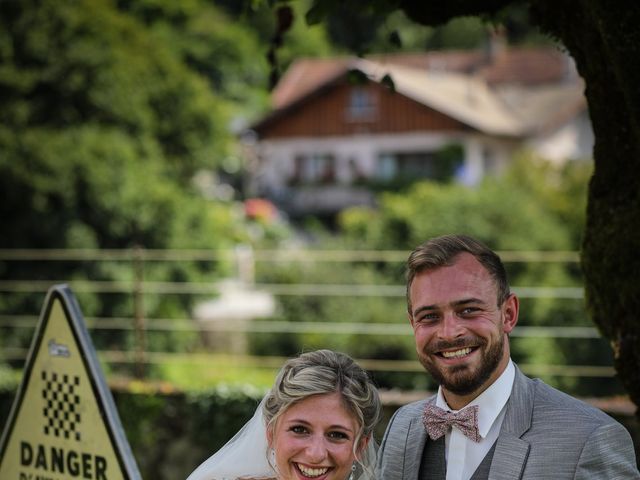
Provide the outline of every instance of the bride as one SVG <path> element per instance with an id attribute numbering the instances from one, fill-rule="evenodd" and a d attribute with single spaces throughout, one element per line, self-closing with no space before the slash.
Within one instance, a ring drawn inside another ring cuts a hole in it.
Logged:
<path id="1" fill-rule="evenodd" d="M 347 355 L 329 350 L 319 350 L 302 354 L 298 357 L 287 361 L 279 372 L 273 386 L 263 399 L 251 420 L 221 449 L 198 467 L 186 480 L 223 480 L 256 479 L 301 480 L 307 479 L 330 480 L 370 480 L 374 479 L 375 449 L 373 430 L 380 417 L 381 406 L 377 391 L 365 371 Z"/>

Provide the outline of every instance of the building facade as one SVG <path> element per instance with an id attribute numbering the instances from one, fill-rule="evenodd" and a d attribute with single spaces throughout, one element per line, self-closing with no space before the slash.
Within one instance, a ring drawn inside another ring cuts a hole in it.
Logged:
<path id="1" fill-rule="evenodd" d="M 487 175 L 497 174 L 505 168 L 516 151 L 525 147 L 554 161 L 590 156 L 593 141 L 581 82 L 568 59 L 559 51 L 514 51 L 490 62 L 480 54 L 458 52 L 363 59 L 305 59 L 293 64 L 273 93 L 274 109 L 251 127 L 256 139 L 254 147 L 255 167 L 251 174 L 250 187 L 254 195 L 270 199 L 290 215 L 332 215 L 349 206 L 374 204 L 375 193 L 381 189 L 393 189 L 418 179 L 451 180 L 473 185 Z M 523 56 L 539 63 L 533 67 L 525 62 Z"/>

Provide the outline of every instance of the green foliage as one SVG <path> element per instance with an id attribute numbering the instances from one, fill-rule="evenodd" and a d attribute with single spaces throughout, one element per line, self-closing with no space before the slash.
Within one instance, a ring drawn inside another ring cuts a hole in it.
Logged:
<path id="1" fill-rule="evenodd" d="M 406 326 L 405 302 L 403 298 L 382 296 L 359 297 L 321 294 L 316 296 L 283 295 L 278 298 L 279 306 L 277 315 L 269 320 L 286 321 L 294 324 L 302 322 L 317 323 L 320 327 L 334 324 L 338 330 L 341 324 L 348 323 L 368 325 L 395 323 Z M 292 356 L 302 351 L 330 347 L 337 350 L 347 352 L 357 358 L 363 358 L 387 360 L 413 358 L 414 348 L 412 338 L 405 335 L 374 335 L 361 331 L 350 331 L 343 333 L 300 332 L 296 333 L 258 333 L 249 335 L 250 349 L 253 354 Z M 393 267 L 380 270 L 368 264 L 350 264 L 327 262 L 281 262 L 256 271 L 258 282 L 291 285 L 301 283 L 315 285 L 320 289 L 325 285 L 339 285 L 356 286 L 360 285 L 391 286 L 398 282 L 398 276 L 387 274 Z M 390 388 L 394 387 L 412 389 L 426 386 L 424 374 L 393 375 L 376 371 L 376 381 L 380 387 Z M 321 243 L 328 248 L 340 248 L 339 241 L 324 238 Z"/>
<path id="2" fill-rule="evenodd" d="M 20 382 L 21 372 L 15 370 L 8 367 L 4 365 L 0 364 L 0 392 L 8 392 L 16 390 Z M 2 414 L 0 417 L 5 418 Z"/>
<path id="3" fill-rule="evenodd" d="M 499 29 L 504 33 L 507 41 L 512 44 L 550 44 L 550 39 L 539 32 L 531 23 L 527 6 L 520 2 L 505 3 L 503 9 L 497 4 L 490 9 L 482 5 L 468 5 L 469 12 L 463 16 L 464 2 L 447 9 L 426 4 L 406 4 L 399 8 L 397 3 L 387 0 L 340 2 L 333 0 L 315 0 L 308 2 L 294 2 L 304 7 L 303 13 L 308 24 L 313 26 L 326 25 L 326 31 L 334 48 L 360 55 L 375 53 L 448 49 L 464 49 L 481 48 L 487 44 L 492 30 Z M 461 8 L 460 16 L 454 16 L 454 12 Z M 285 4 L 287 0 L 281 0 L 274 5 Z"/>
<path id="4" fill-rule="evenodd" d="M 341 224 L 347 237 L 364 243 L 372 248 L 385 249 L 409 249 L 433 236 L 456 232 L 474 235 L 498 250 L 571 250 L 568 234 L 558 220 L 545 212 L 542 205 L 537 202 L 519 186 L 493 179 L 489 179 L 477 188 L 469 188 L 459 184 L 449 185 L 426 182 L 416 184 L 404 194 L 400 195 L 390 193 L 382 195 L 380 211 L 359 209 L 349 210 L 341 217 Z"/>
<path id="5" fill-rule="evenodd" d="M 22 247 L 121 248 L 142 245 L 148 248 L 212 247 L 229 245 L 244 236 L 230 209 L 187 193 L 163 174 L 164 164 L 152 152 L 144 152 L 136 141 L 117 129 L 87 126 L 56 131 L 49 129 L 28 129 L 8 147 L 0 167 L 2 188 L 7 194 L 3 208 L 15 229 L 0 240 L 5 247 Z M 94 277 L 122 278 L 122 272 L 132 270 L 127 264 L 125 269 L 107 263 L 95 268 Z M 178 276 L 185 266 L 172 266 L 173 271 L 164 277 Z M 49 264 L 39 268 L 52 274 L 57 267 Z M 68 271 L 69 265 L 61 265 L 60 273 Z M 81 269 L 90 273 L 92 269 L 81 265 Z"/>
<path id="6" fill-rule="evenodd" d="M 487 42 L 489 27 L 484 21 L 477 17 L 458 17 L 441 26 L 430 28 L 430 33 L 426 41 L 426 47 L 433 50 L 446 49 L 470 49 L 482 47 Z"/>
<path id="7" fill-rule="evenodd" d="M 255 29 L 233 17 L 222 8 L 203 0 L 193 0 L 178 2 L 160 2 L 153 0 L 121 0 L 118 4 L 120 10 L 130 14 L 147 27 L 153 40 L 166 48 L 192 70 L 207 80 L 210 88 L 218 97 L 233 104 L 235 116 L 245 116 L 264 111 L 267 107 L 267 94 L 266 90 L 268 67 L 265 54 L 266 46 Z"/>
<path id="8" fill-rule="evenodd" d="M 182 390 L 193 392 L 209 390 L 213 386 L 236 389 L 248 384 L 257 389 L 266 389 L 271 386 L 277 372 L 277 368 L 257 368 L 240 364 L 231 356 L 209 355 L 203 354 L 190 356 L 186 358 L 175 358 L 162 363 L 156 368 L 153 376 L 160 381 L 167 382 Z"/>
<path id="9" fill-rule="evenodd" d="M 515 157 L 507 174 L 507 181 L 515 185 L 519 185 L 537 198 L 539 203 L 543 205 L 557 218 L 565 225 L 570 235 L 572 248 L 577 249 L 581 245 L 583 229 L 586 221 L 586 212 L 589 181 L 593 173 L 593 162 L 588 160 L 572 162 L 562 165 L 557 165 L 526 153 L 522 152 Z"/>
<path id="10" fill-rule="evenodd" d="M 262 47 L 259 51 L 267 58 L 270 67 L 275 70 L 278 78 L 282 75 L 294 60 L 306 57 L 325 57 L 336 53 L 340 49 L 332 45 L 327 32 L 327 27 L 323 24 L 307 23 L 305 16 L 309 2 L 305 1 L 292 2 L 286 7 L 292 15 L 290 26 L 278 32 L 277 11 L 269 2 L 256 2 L 249 0 L 242 2 L 233 2 L 237 6 L 229 8 L 232 10 L 242 3 L 249 4 L 236 19 L 258 32 Z"/>
<path id="11" fill-rule="evenodd" d="M 254 60 L 257 39 L 206 1 L 172 2 L 90 0 L 27 2 L 0 2 L 0 88 L 4 105 L 0 113 L 0 191 L 4 192 L 0 212 L 5 223 L 0 248 L 22 248 L 223 248 L 248 239 L 247 231 L 233 204 L 204 199 L 193 187 L 193 174 L 202 169 L 216 169 L 231 152 L 233 137 L 229 127 L 232 111 L 242 105 L 259 104 L 256 85 L 263 82 L 264 68 Z M 77 281 L 85 280 L 130 282 L 134 280 L 131 262 L 121 260 L 100 262 L 1 262 L 0 277 L 11 280 Z M 229 266 L 220 261 L 145 263 L 143 281 L 212 281 L 229 274 Z M 116 317 L 134 315 L 131 293 L 78 293 L 85 316 Z M 195 296 L 146 295 L 144 306 L 146 316 L 165 318 L 188 318 Z M 0 311 L 37 316 L 43 301 L 42 294 L 17 293 L 0 296 Z M 153 335 L 148 338 L 150 349 L 184 349 L 196 340 L 193 334 Z M 100 331 L 94 340 L 98 348 L 132 346 L 133 338 L 123 331 Z M 29 330 L 19 329 L 2 336 L 2 345 L 28 346 Z"/>
<path id="12" fill-rule="evenodd" d="M 57 130 L 92 123 L 120 129 L 146 147 L 156 149 L 182 179 L 188 179 L 195 169 L 211 162 L 211 157 L 225 148 L 226 108 L 223 101 L 213 95 L 201 76 L 190 70 L 168 50 L 160 47 L 154 37 L 130 16 L 116 10 L 110 2 L 85 0 L 80 2 L 2 2 L 3 46 L 0 50 L 0 83 L 5 93 L 3 110 L 0 119 L 6 134 L 22 134 L 26 128 L 49 126 Z"/>

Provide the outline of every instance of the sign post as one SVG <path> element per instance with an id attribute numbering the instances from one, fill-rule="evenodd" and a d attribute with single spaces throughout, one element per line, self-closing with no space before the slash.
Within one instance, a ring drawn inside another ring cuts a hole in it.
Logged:
<path id="1" fill-rule="evenodd" d="M 142 480 L 121 425 L 111 394 L 107 386 L 77 301 L 67 285 L 55 285 L 48 292 L 25 365 L 22 381 L 0 440 L 0 480 Z"/>

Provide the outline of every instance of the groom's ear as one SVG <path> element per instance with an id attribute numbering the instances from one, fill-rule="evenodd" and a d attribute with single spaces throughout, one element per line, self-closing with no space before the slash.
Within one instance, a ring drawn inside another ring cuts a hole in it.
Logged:
<path id="1" fill-rule="evenodd" d="M 519 304 L 519 300 L 515 294 L 511 293 L 504 302 L 502 306 L 503 320 L 503 330 L 507 335 L 514 329 L 516 325 L 518 320 Z"/>

